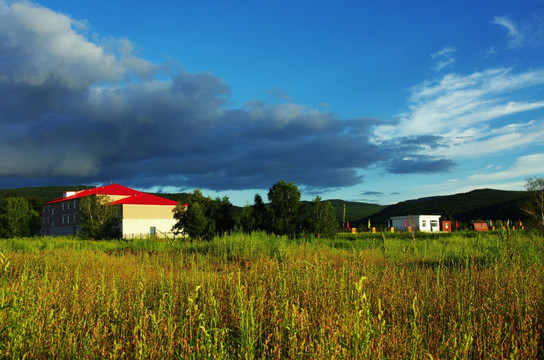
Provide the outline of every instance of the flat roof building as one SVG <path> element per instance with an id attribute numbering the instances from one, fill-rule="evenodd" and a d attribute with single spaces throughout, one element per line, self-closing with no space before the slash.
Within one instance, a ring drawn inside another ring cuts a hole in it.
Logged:
<path id="1" fill-rule="evenodd" d="M 403 216 L 399 216 L 391 217 L 392 227 L 394 227 L 396 231 L 404 231 L 415 230 L 427 232 L 436 232 L 440 231 L 440 221 L 441 215 L 405 215 Z"/>

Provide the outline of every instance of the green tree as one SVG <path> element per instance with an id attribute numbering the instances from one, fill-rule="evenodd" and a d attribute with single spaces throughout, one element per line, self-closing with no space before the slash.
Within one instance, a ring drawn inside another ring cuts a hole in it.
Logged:
<path id="1" fill-rule="evenodd" d="M 265 205 L 260 194 L 256 194 L 254 198 L 254 204 L 252 208 L 254 220 L 255 222 L 254 226 L 254 230 L 261 231 L 268 231 L 270 227 L 268 223 L 269 223 L 269 212 L 265 206 Z"/>
<path id="2" fill-rule="evenodd" d="M 300 225 L 300 210 L 301 206 L 300 201 L 300 193 L 295 185 L 291 181 L 288 185 L 284 180 L 281 180 L 269 189 L 268 198 L 271 204 L 271 213 L 272 217 L 271 222 L 272 232 L 281 235 L 295 236 L 298 232 Z"/>
<path id="3" fill-rule="evenodd" d="M 120 238 L 121 234 L 119 210 L 117 206 L 110 205 L 111 202 L 108 196 L 104 195 L 95 195 L 81 198 L 80 203 L 80 227 L 81 225 L 80 235 L 85 238 L 97 240 Z"/>
<path id="4" fill-rule="evenodd" d="M 244 232 L 249 233 L 253 231 L 267 231 L 269 227 L 268 226 L 268 211 L 266 207 L 263 202 L 262 197 L 257 193 L 254 198 L 254 205 L 250 206 L 249 204 L 242 209 L 242 212 L 238 220 L 238 225 Z"/>
<path id="5" fill-rule="evenodd" d="M 174 217 L 177 221 L 172 230 L 177 234 L 182 234 L 194 239 L 198 239 L 200 240 L 213 237 L 215 226 L 211 218 L 211 198 L 206 198 L 199 189 L 195 189 L 193 193 L 189 194 L 186 200 L 189 205 L 185 206 L 178 204 L 174 210 Z"/>
<path id="6" fill-rule="evenodd" d="M 214 201 L 209 197 L 204 197 L 204 196 L 198 188 L 187 197 L 188 207 L 178 205 L 174 210 L 174 217 L 177 221 L 172 230 L 178 234 L 184 234 L 199 240 L 207 239 L 211 240 L 215 234 L 222 234 L 229 231 L 234 227 L 235 221 L 232 215 L 232 210 L 233 206 L 226 196 L 221 199 L 217 197 Z"/>
<path id="7" fill-rule="evenodd" d="M 234 228 L 235 222 L 234 218 L 232 213 L 233 206 L 226 195 L 222 199 L 216 198 L 213 203 L 213 210 L 212 217 L 215 221 L 215 230 L 217 234 L 221 235 L 230 231 Z"/>
<path id="8" fill-rule="evenodd" d="M 186 218 L 187 214 L 186 213 L 188 209 L 188 205 L 186 205 L 178 200 L 176 207 L 172 210 L 173 212 L 173 217 L 176 221 L 176 222 L 173 227 L 172 230 L 175 234 L 181 234 L 185 236 L 187 234 L 185 231 L 185 227 L 187 219 Z"/>
<path id="9" fill-rule="evenodd" d="M 316 235 L 318 238 L 322 235 L 325 237 L 333 237 L 336 233 L 338 229 L 338 223 L 336 218 L 336 214 L 334 208 L 330 202 L 328 201 L 323 202 L 319 196 L 315 197 L 310 218 L 308 219 L 309 231 Z"/>
<path id="10" fill-rule="evenodd" d="M 184 232 L 191 238 L 201 240 L 207 239 L 211 239 L 214 235 L 215 231 L 215 224 L 213 220 L 206 217 L 202 207 L 201 203 L 197 202 L 190 204 L 185 212 L 184 221 Z"/>
<path id="11" fill-rule="evenodd" d="M 523 208 L 523 211 L 539 224 L 541 228 L 544 228 L 544 178 L 533 177 L 526 179 L 525 187 L 529 194 L 529 199 Z"/>
<path id="12" fill-rule="evenodd" d="M 21 237 L 32 236 L 38 233 L 40 226 L 40 218 L 38 213 L 32 207 L 28 200 L 22 197 L 9 197 L 0 201 L 0 237 L 4 238 Z"/>
<path id="13" fill-rule="evenodd" d="M 240 216 L 238 220 L 238 225 L 241 230 L 246 233 L 250 233 L 256 229 L 256 226 L 253 209 L 249 204 L 243 208 Z"/>

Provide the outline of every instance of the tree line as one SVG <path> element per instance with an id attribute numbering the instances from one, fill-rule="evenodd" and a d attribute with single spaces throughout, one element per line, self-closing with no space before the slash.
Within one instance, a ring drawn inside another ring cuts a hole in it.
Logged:
<path id="1" fill-rule="evenodd" d="M 213 199 L 205 196 L 198 189 L 187 196 L 188 207 L 178 202 L 173 215 L 177 221 L 173 229 L 175 233 L 185 235 L 192 239 L 201 240 L 210 240 L 217 235 L 222 235 L 233 230 L 247 232 L 262 231 L 272 234 L 296 237 L 302 234 L 312 234 L 317 237 L 333 237 L 337 232 L 339 227 L 334 208 L 329 201 L 322 201 L 321 196 L 316 196 L 309 210 L 303 215 L 301 194 L 296 185 L 280 180 L 269 189 L 267 196 L 269 203 L 265 204 L 261 196 L 256 193 L 253 205 L 246 205 L 237 219 L 233 216 L 233 206 L 227 197 Z M 120 238 L 118 213 L 116 208 L 108 206 L 107 196 L 94 196 L 81 199 L 80 216 L 81 237 L 92 239 Z M 8 197 L 0 200 L 0 238 L 26 237 L 38 234 L 40 227 L 40 217 L 30 201 L 23 197 Z M 538 228 L 544 229 L 544 178 L 535 177 L 526 179 L 525 187 L 529 196 L 522 209 L 527 216 L 535 222 Z"/>
<path id="2" fill-rule="evenodd" d="M 319 196 L 315 197 L 311 213 L 303 218 L 302 213 L 301 193 L 293 183 L 281 180 L 269 189 L 268 196 L 269 204 L 265 205 L 261 196 L 256 193 L 253 205 L 245 206 L 237 220 L 233 215 L 234 207 L 227 197 L 217 198 L 205 197 L 199 189 L 188 195 L 186 200 L 189 205 L 185 206 L 179 202 L 175 208 L 173 216 L 177 221 L 172 230 L 176 233 L 198 240 L 209 240 L 234 230 L 246 232 L 263 231 L 273 234 L 295 237 L 303 232 L 312 233 L 318 237 L 335 235 L 338 229 L 334 208 L 329 201 L 323 202 Z M 80 237 L 90 239 L 111 239 L 120 237 L 120 221 L 116 207 L 108 206 L 108 200 L 106 196 L 97 195 L 81 199 L 79 219 L 80 225 Z M 19 196 L 0 199 L 0 238 L 27 237 L 37 235 L 40 229 L 40 216 L 29 199 Z"/>
<path id="3" fill-rule="evenodd" d="M 295 237 L 303 232 L 313 234 L 318 237 L 325 236 L 325 237 L 334 236 L 337 232 L 339 227 L 334 208 L 330 202 L 324 201 L 318 196 L 314 199 L 311 213 L 304 217 L 302 211 L 301 194 L 296 185 L 280 180 L 269 189 L 267 196 L 270 204 L 266 206 L 260 194 L 256 194 L 254 198 L 254 204 L 244 207 L 239 218 L 235 220 L 232 215 L 233 206 L 227 197 L 213 199 L 209 197 L 205 198 L 199 190 L 195 190 L 187 199 L 189 206 L 185 207 L 180 203 L 174 210 L 174 218 L 178 220 L 174 228 L 177 233 L 201 240 L 210 239 L 217 235 L 221 235 L 234 229 L 248 233 L 256 231 L 263 231 L 274 234 Z"/>

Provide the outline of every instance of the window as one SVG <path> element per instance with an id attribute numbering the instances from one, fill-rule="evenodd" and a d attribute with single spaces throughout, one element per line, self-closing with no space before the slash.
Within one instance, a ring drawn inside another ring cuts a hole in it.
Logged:
<path id="1" fill-rule="evenodd" d="M 65 224 L 65 220 L 66 220 L 64 213 L 62 216 L 62 224 Z"/>
<path id="2" fill-rule="evenodd" d="M 46 206 L 44 206 L 46 205 L 42 206 L 42 212 L 45 213 L 46 211 Z"/>
<path id="3" fill-rule="evenodd" d="M 426 224 L 426 220 L 422 220 L 422 226 L 424 229 L 427 225 Z"/>
<path id="4" fill-rule="evenodd" d="M 77 221 L 77 213 L 74 213 L 73 216 L 73 222 L 76 223 Z"/>
<path id="5" fill-rule="evenodd" d="M 70 210 L 71 206 L 71 202 L 67 202 L 67 209 Z"/>
<path id="6" fill-rule="evenodd" d="M 68 214 L 67 217 L 67 223 L 70 223 L 71 221 L 71 214 Z"/>
<path id="7" fill-rule="evenodd" d="M 77 203 L 76 200 L 73 200 L 73 209 L 77 209 L 76 208 Z"/>
<path id="8" fill-rule="evenodd" d="M 438 221 L 436 220 L 432 220 L 430 221 L 431 227 L 437 227 L 438 225 Z"/>
<path id="9" fill-rule="evenodd" d="M 55 213 L 55 208 L 52 208 L 51 211 L 51 215 L 54 215 Z"/>
<path id="10" fill-rule="evenodd" d="M 65 204 L 66 203 L 62 202 L 62 210 L 65 210 Z"/>

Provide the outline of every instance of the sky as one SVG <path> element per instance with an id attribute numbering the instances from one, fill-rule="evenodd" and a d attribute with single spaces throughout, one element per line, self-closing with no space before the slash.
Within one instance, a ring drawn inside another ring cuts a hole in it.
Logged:
<path id="1" fill-rule="evenodd" d="M 234 205 L 252 204 L 257 192 L 265 199 L 269 188 L 281 179 L 296 184 L 305 201 L 317 197 L 388 205 L 415 198 L 459 193 L 484 188 L 523 191 L 526 178 L 544 176 L 544 0 L 424 1 L 213 1 L 157 0 L 153 2 L 45 0 L 39 2 L 0 0 L 0 188 L 55 185 L 101 185 L 116 183 L 144 191 L 165 192 L 191 192 L 198 187 L 207 197 L 227 196 Z"/>

